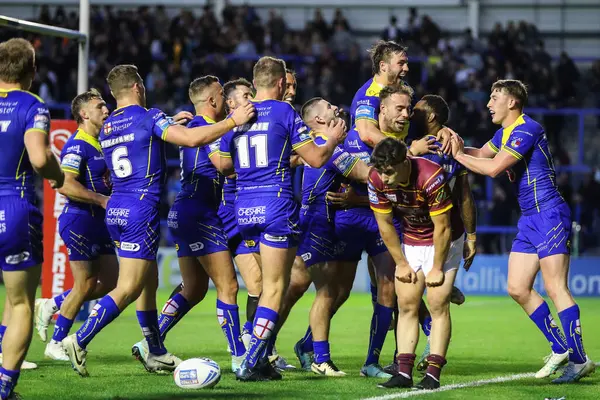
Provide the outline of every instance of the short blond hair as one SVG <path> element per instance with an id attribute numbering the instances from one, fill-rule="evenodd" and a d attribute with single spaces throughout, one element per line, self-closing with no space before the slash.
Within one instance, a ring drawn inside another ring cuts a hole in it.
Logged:
<path id="1" fill-rule="evenodd" d="M 35 73 L 35 50 L 30 42 L 21 38 L 14 38 L 7 41 L 0 43 L 0 80 L 6 83 L 21 83 L 32 80 Z"/>
<path id="2" fill-rule="evenodd" d="M 286 77 L 286 65 L 284 60 L 272 57 L 267 56 L 260 58 L 253 68 L 253 77 L 255 88 L 271 88 L 276 86 L 278 80 Z"/>
<path id="3" fill-rule="evenodd" d="M 109 73 L 107 77 L 107 82 L 112 93 L 116 98 L 123 91 L 127 89 L 131 89 L 136 83 L 139 84 L 143 83 L 141 77 L 139 76 L 138 69 L 135 65 L 124 64 L 115 66 Z"/>
<path id="4" fill-rule="evenodd" d="M 527 89 L 525 84 L 519 80 L 505 79 L 507 80 L 499 80 L 495 82 L 492 86 L 491 91 L 500 90 L 513 97 L 517 100 L 518 105 L 521 110 L 526 106 L 528 99 L 528 94 Z"/>

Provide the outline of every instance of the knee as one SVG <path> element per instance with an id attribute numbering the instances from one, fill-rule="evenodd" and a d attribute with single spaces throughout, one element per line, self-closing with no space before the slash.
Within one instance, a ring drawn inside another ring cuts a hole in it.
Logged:
<path id="1" fill-rule="evenodd" d="M 89 295 L 96 289 L 97 283 L 97 278 L 91 278 L 85 280 L 73 283 L 75 284 L 71 293 L 74 292 L 80 296 L 85 297 Z"/>
<path id="2" fill-rule="evenodd" d="M 117 287 L 117 288 L 121 293 L 125 299 L 126 303 L 129 304 L 136 300 L 140 295 L 144 287 L 144 282 L 128 281 L 126 282 L 120 282 Z"/>
<path id="3" fill-rule="evenodd" d="M 545 289 L 548 295 L 554 302 L 561 296 L 567 295 L 571 296 L 566 282 L 562 282 L 558 281 L 559 282 L 545 282 Z"/>
<path id="4" fill-rule="evenodd" d="M 420 302 L 414 302 L 412 301 L 408 302 L 406 301 L 399 304 L 399 308 L 400 316 L 407 318 L 414 318 L 418 319 L 419 308 Z"/>
<path id="5" fill-rule="evenodd" d="M 522 285 L 509 282 L 507 289 L 508 293 L 516 302 L 520 304 L 524 304 L 528 299 L 531 293 L 531 288 Z"/>
<path id="6" fill-rule="evenodd" d="M 449 314 L 449 303 L 450 305 L 449 299 L 433 299 L 428 296 L 428 304 L 430 313 L 432 318 L 435 318 L 444 315 Z"/>

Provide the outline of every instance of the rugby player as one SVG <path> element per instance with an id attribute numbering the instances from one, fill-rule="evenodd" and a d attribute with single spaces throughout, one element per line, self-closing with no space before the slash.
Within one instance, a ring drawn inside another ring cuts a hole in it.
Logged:
<path id="1" fill-rule="evenodd" d="M 69 362 L 61 342 L 67 336 L 84 301 L 96 299 L 105 295 L 115 287 L 118 275 L 118 261 L 114 250 L 114 246 L 105 223 L 105 210 L 111 191 L 108 169 L 104 160 L 98 137 L 104 121 L 108 118 L 109 111 L 100 93 L 94 89 L 76 96 L 73 101 L 71 109 L 78 128 L 64 145 L 61 156 L 61 167 L 65 174 L 65 182 L 59 192 L 68 198 L 58 221 L 60 235 L 68 250 L 68 255 L 74 281 L 73 288 L 50 299 L 37 299 L 35 306 L 36 329 L 42 341 L 46 342 L 47 329 L 53 315 L 60 310 L 52 338 L 46 347 L 44 354 L 48 358 Z"/>
<path id="2" fill-rule="evenodd" d="M 339 145 L 330 160 L 320 169 L 305 166 L 304 172 L 300 226 L 302 234 L 294 267 L 301 266 L 310 272 L 310 279 L 314 281 L 317 292 L 310 313 L 310 340 L 313 344 L 303 352 L 302 347 L 308 340 L 301 341 L 294 347 L 297 354 L 314 352 L 314 361 L 310 360 L 309 368 L 316 374 L 335 377 L 347 375 L 331 360 L 329 340 L 330 321 L 332 316 L 348 297 L 355 273 L 355 269 L 345 267 L 344 263 L 338 262 L 339 256 L 334 222 L 335 210 L 326 199 L 326 192 L 336 191 L 345 177 L 366 184 L 369 166 L 357 157 L 351 155 Z M 339 109 L 322 98 L 313 98 L 303 105 L 301 113 L 303 119 L 312 132 L 318 132 L 338 117 Z M 316 144 L 323 144 L 325 140 L 321 135 L 314 138 Z M 307 360 L 299 357 L 304 369 Z"/>
<path id="3" fill-rule="evenodd" d="M 295 71 L 289 68 L 286 68 L 286 90 L 284 95 L 283 100 L 293 106 L 296 97 L 297 87 L 297 82 L 296 75 Z"/>
<path id="4" fill-rule="evenodd" d="M 262 274 L 258 262 L 251 247 L 242 238 L 237 226 L 237 219 L 234 206 L 236 191 L 236 178 L 235 174 L 225 177 L 222 190 L 222 198 L 218 210 L 218 214 L 223 224 L 228 241 L 229 248 L 246 286 L 248 292 L 246 306 L 246 321 L 242 329 L 241 335 L 245 346 L 248 347 L 251 338 L 252 326 L 261 291 Z M 253 94 L 252 84 L 245 79 L 241 78 L 226 83 L 223 87 L 227 107 L 230 112 L 247 103 Z"/>
<path id="5" fill-rule="evenodd" d="M 205 297 L 209 277 L 214 282 L 217 292 L 217 318 L 228 342 L 232 358 L 232 369 L 234 373 L 238 368 L 246 349 L 240 339 L 241 331 L 237 301 L 238 283 L 222 222 L 217 213 L 221 189 L 220 177 L 214 163 L 218 163 L 219 140 L 210 144 L 198 147 L 180 147 L 180 154 L 182 173 L 181 177 L 182 189 L 175 199 L 168 216 L 168 226 L 177 250 L 179 266 L 183 280 L 183 290 L 170 298 L 165 304 L 159 317 L 159 328 L 163 340 L 168 332 L 197 304 Z M 222 87 L 217 77 L 209 75 L 193 80 L 189 87 L 189 98 L 194 106 L 196 115 L 188 124 L 188 128 L 211 125 L 223 120 L 225 116 L 225 100 Z M 134 345 L 134 352 L 140 354 L 147 351 L 144 340 Z"/>
<path id="6" fill-rule="evenodd" d="M 577 381 L 595 371 L 595 365 L 584 351 L 580 319 L 580 311 L 568 287 L 568 275 L 570 256 L 571 215 L 569 207 L 561 196 L 557 187 L 553 162 L 543 127 L 523 112 L 528 97 L 525 85 L 517 80 L 499 80 L 492 85 L 490 100 L 487 105 L 492 117 L 492 122 L 501 126 L 490 141 L 481 148 L 464 148 L 464 143 L 457 135 L 452 138 L 452 151 L 455 159 L 473 172 L 493 177 L 507 171 L 509 178 L 515 185 L 518 201 L 522 214 L 518 223 L 518 233 L 514 240 L 508 262 L 508 292 L 529 316 L 550 343 L 552 351 L 545 364 L 536 374 L 536 378 L 544 378 L 554 374 L 562 363 L 569 361 L 561 376 L 552 382 L 557 383 L 568 383 Z M 554 320 L 547 303 L 533 288 L 535 277 L 541 269 L 547 294 L 556 307 L 566 338 Z"/>
<path id="7" fill-rule="evenodd" d="M 253 105 L 239 108 L 227 119 L 214 124 L 190 128 L 170 123 L 164 113 L 156 109 L 146 109 L 145 86 L 134 65 L 118 65 L 111 70 L 107 78 L 110 89 L 117 102 L 117 108 L 105 122 L 100 133 L 100 140 L 106 162 L 111 172 L 113 191 L 107 206 L 106 221 L 111 237 L 117 246 L 120 264 L 117 287 L 98 302 L 86 322 L 76 333 L 64 339 L 63 343 L 74 369 L 82 376 L 88 376 L 86 364 L 86 348 L 96 334 L 117 317 L 125 307 L 136 300 L 137 317 L 148 346 L 148 351 L 137 355 L 134 347 L 133 353 L 149 372 L 174 371 L 180 360 L 165 349 L 160 333 L 156 305 L 156 291 L 158 284 L 158 272 L 156 257 L 160 235 L 158 204 L 164 185 L 166 170 L 164 163 L 165 141 L 179 146 L 194 147 L 203 146 L 213 142 L 237 124 L 243 124 L 255 115 Z"/>
<path id="8" fill-rule="evenodd" d="M 295 256 L 298 237 L 298 208 L 293 198 L 290 171 L 290 156 L 293 149 L 312 167 L 322 167 L 331 156 L 335 148 L 345 137 L 343 121 L 332 124 L 323 132 L 330 140 L 323 146 L 315 145 L 308 129 L 292 106 L 282 101 L 286 86 L 285 61 L 270 57 L 263 57 L 255 64 L 253 72 L 253 83 L 257 91 L 253 102 L 256 106 L 257 117 L 253 122 L 231 132 L 222 137 L 220 171 L 227 175 L 237 171 L 237 196 L 235 204 L 239 230 L 246 241 L 258 242 L 262 266 L 262 291 L 253 326 L 253 334 L 246 357 L 236 375 L 238 380 L 247 381 L 281 379 L 281 375 L 272 367 L 265 354 L 267 343 L 278 320 L 278 314 L 285 289 L 289 281 L 291 267 Z"/>
<path id="9" fill-rule="evenodd" d="M 416 387 L 424 389 L 434 389 L 439 387 L 441 370 L 446 363 L 445 357 L 451 334 L 451 325 L 449 309 L 450 297 L 455 277 L 462 258 L 464 230 L 451 228 L 450 210 L 453 206 L 450 189 L 442 166 L 426 159 L 407 157 L 407 148 L 402 142 L 389 138 L 377 144 L 370 159 L 374 167 L 369 174 L 369 199 L 376 218 L 381 236 L 396 264 L 396 293 L 398 300 L 399 312 L 397 332 L 397 374 L 378 386 L 386 388 L 413 387 L 412 372 L 416 356 L 415 351 L 419 335 L 419 311 L 425 286 L 432 319 L 431 340 L 431 354 L 427 357 L 428 365 L 426 375 Z M 403 219 L 403 244 L 394 223 L 394 213 Z M 403 105 L 402 112 L 406 117 L 411 104 L 407 96 L 403 96 L 406 100 Z"/>
<path id="10" fill-rule="evenodd" d="M 0 131 L 3 143 L 0 147 L 0 195 L 2 199 L 0 206 L 0 267 L 2 271 L 9 309 L 4 311 L 8 315 L 6 327 L 2 329 L 3 342 L 2 365 L 0 369 L 0 400 L 19 398 L 14 390 L 19 378 L 21 366 L 30 344 L 32 336 L 35 293 L 40 279 L 43 258 L 42 241 L 42 215 L 36 205 L 36 194 L 34 182 L 34 171 L 50 181 L 51 187 L 62 188 L 65 177 L 49 146 L 50 114 L 42 99 L 29 92 L 35 73 L 35 52 L 31 43 L 23 39 L 11 39 L 0 44 L 0 107 L 4 120 L 0 121 Z"/>

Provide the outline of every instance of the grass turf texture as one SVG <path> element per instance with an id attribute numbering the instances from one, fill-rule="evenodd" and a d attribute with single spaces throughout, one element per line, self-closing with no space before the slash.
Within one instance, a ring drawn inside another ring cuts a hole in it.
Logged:
<path id="1" fill-rule="evenodd" d="M 223 373 L 220 383 L 214 389 L 196 390 L 178 389 L 171 376 L 150 375 L 130 354 L 131 346 L 142 338 L 133 306 L 99 334 L 89 347 L 88 362 L 89 378 L 80 378 L 71 368 L 71 364 L 43 359 L 44 345 L 35 334 L 26 360 L 38 362 L 39 370 L 22 372 L 17 391 L 26 399 L 211 399 L 234 398 L 238 399 L 285 398 L 355 399 L 396 394 L 403 390 L 386 390 L 375 387 L 380 380 L 360 377 L 359 371 L 365 359 L 372 308 L 369 295 L 354 293 L 332 323 L 331 348 L 333 359 L 340 369 L 350 374 L 344 378 L 323 378 L 308 372 L 286 372 L 281 382 L 239 383 L 230 369 L 230 358 L 226 350 L 226 342 L 215 316 L 215 291 L 210 291 L 205 300 L 188 314 L 167 336 L 166 347 L 181 358 L 208 357 L 219 363 Z M 452 306 L 454 332 L 446 366 L 442 376 L 442 385 L 468 382 L 536 371 L 542 366 L 542 358 L 551 350 L 542 335 L 514 302 L 506 297 L 469 297 L 463 306 Z M 550 379 L 538 380 L 533 378 L 419 396 L 429 399 L 537 399 L 566 397 L 566 399 L 600 399 L 600 374 L 585 378 L 575 385 L 552 385 Z M 292 347 L 305 331 L 309 310 L 314 294 L 309 292 L 296 306 L 278 338 L 278 351 L 291 362 L 298 366 Z M 596 361 L 600 360 L 600 299 L 579 299 L 582 312 L 582 326 L 587 354 Z M 394 349 L 391 331 L 381 356 L 382 366 L 391 361 Z M 162 290 L 159 294 L 160 308 L 171 291 Z M 239 293 L 239 303 L 245 305 L 246 293 Z M 418 356 L 424 344 L 424 336 L 420 337 Z M 242 307 L 240 318 L 246 319 Z M 415 384 L 421 375 L 415 374 Z"/>

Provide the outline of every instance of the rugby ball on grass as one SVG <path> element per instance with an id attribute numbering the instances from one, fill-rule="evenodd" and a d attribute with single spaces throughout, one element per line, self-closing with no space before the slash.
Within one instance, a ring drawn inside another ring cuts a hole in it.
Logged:
<path id="1" fill-rule="evenodd" d="M 174 372 L 174 380 L 177 386 L 184 389 L 193 389 L 210 388 L 214 386 L 220 381 L 221 375 L 221 371 L 219 365 L 213 360 L 206 358 L 193 358 L 181 362 Z"/>

